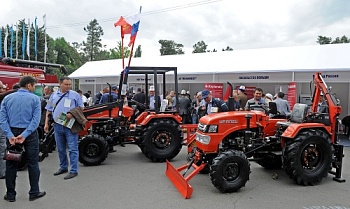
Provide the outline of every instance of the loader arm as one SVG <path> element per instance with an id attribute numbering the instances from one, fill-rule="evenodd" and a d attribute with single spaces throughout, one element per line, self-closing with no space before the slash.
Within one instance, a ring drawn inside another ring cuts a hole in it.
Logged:
<path id="1" fill-rule="evenodd" d="M 322 92 L 326 99 L 329 111 L 329 114 L 330 124 L 332 136 L 331 135 L 332 142 L 336 142 L 336 136 L 337 135 L 333 134 L 337 132 L 337 120 L 339 115 L 341 114 L 342 108 L 339 104 L 339 102 L 335 95 L 331 94 L 330 90 L 324 80 L 321 73 L 317 71 L 314 75 L 314 80 L 315 90 L 313 96 L 312 105 L 311 109 L 312 113 L 316 113 L 317 111 L 319 98 L 322 96 L 321 93 Z"/>

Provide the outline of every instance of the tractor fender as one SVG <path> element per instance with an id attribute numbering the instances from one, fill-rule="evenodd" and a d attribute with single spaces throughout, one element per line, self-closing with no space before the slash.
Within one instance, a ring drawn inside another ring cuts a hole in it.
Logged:
<path id="1" fill-rule="evenodd" d="M 286 138 L 295 138 L 298 134 L 301 131 L 307 129 L 322 129 L 326 131 L 326 133 L 330 133 L 330 127 L 320 123 L 304 123 L 300 124 L 290 124 L 286 130 L 283 133 L 281 137 Z"/>
<path id="2" fill-rule="evenodd" d="M 180 116 L 171 114 L 156 114 L 152 113 L 148 115 L 147 115 L 141 123 L 140 121 L 140 125 L 144 126 L 148 124 L 153 120 L 158 119 L 171 119 L 175 121 L 176 123 L 180 124 L 182 120 L 182 118 Z"/>

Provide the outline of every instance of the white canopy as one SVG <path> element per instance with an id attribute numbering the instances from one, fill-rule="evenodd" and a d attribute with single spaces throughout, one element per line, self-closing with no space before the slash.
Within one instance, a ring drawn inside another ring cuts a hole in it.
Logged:
<path id="1" fill-rule="evenodd" d="M 348 56 L 350 53 L 350 44 L 330 44 L 326 45 L 298 46 L 290 47 L 268 48 L 259 49 L 239 50 L 210 53 L 202 53 L 178 55 L 173 55 L 149 57 L 132 58 L 130 66 L 159 67 L 177 67 L 179 75 L 184 74 L 211 74 L 233 72 L 231 73 L 268 72 L 299 71 L 345 71 L 350 70 L 350 60 Z M 78 79 L 79 78 L 114 77 L 119 75 L 122 70 L 122 59 L 116 59 L 114 60 L 92 61 L 86 63 L 70 75 L 69 77 Z M 125 65 L 127 65 L 128 60 L 125 58 Z"/>

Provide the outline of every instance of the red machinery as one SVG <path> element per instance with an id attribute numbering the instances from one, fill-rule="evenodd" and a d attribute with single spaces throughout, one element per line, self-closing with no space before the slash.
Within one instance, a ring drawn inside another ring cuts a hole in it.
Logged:
<path id="1" fill-rule="evenodd" d="M 193 189 L 188 182 L 198 173 L 205 170 L 210 173 L 210 177 L 214 186 L 222 192 L 235 192 L 244 186 L 249 179 L 250 169 L 249 160 L 254 161 L 267 168 L 278 168 L 283 167 L 286 172 L 297 184 L 306 185 L 315 185 L 330 173 L 336 176 L 333 179 L 339 182 L 345 182 L 341 177 L 343 150 L 343 146 L 338 143 L 338 134 L 339 116 L 341 112 L 339 101 L 327 86 L 322 77 L 321 73 L 314 73 L 314 84 L 315 88 L 311 108 L 304 104 L 295 104 L 289 122 L 278 119 L 271 119 L 261 111 L 246 111 L 219 113 L 206 116 L 200 119 L 196 135 L 195 147 L 190 162 L 176 169 L 167 161 L 166 174 L 185 199 L 191 197 Z M 322 91 L 325 96 L 328 107 L 328 112 L 324 113 L 317 112 L 317 106 Z"/>

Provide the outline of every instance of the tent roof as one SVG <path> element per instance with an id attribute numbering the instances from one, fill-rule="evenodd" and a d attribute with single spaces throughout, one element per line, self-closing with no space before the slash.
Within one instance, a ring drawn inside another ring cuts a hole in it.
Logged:
<path id="1" fill-rule="evenodd" d="M 303 71 L 341 71 L 350 70 L 350 60 L 347 55 L 350 54 L 350 44 L 330 44 L 326 45 L 297 46 L 291 47 L 267 48 L 229 51 L 210 53 L 202 53 L 178 55 L 173 55 L 149 57 L 132 58 L 130 66 L 157 67 L 177 67 L 178 74 L 202 74 L 225 73 L 229 72 L 236 73 L 263 72 Z M 122 70 L 122 59 L 116 59 L 114 60 L 92 61 L 86 63 L 70 75 L 71 78 L 106 77 L 114 77 L 119 75 Z M 129 61 L 125 58 L 125 65 Z"/>

